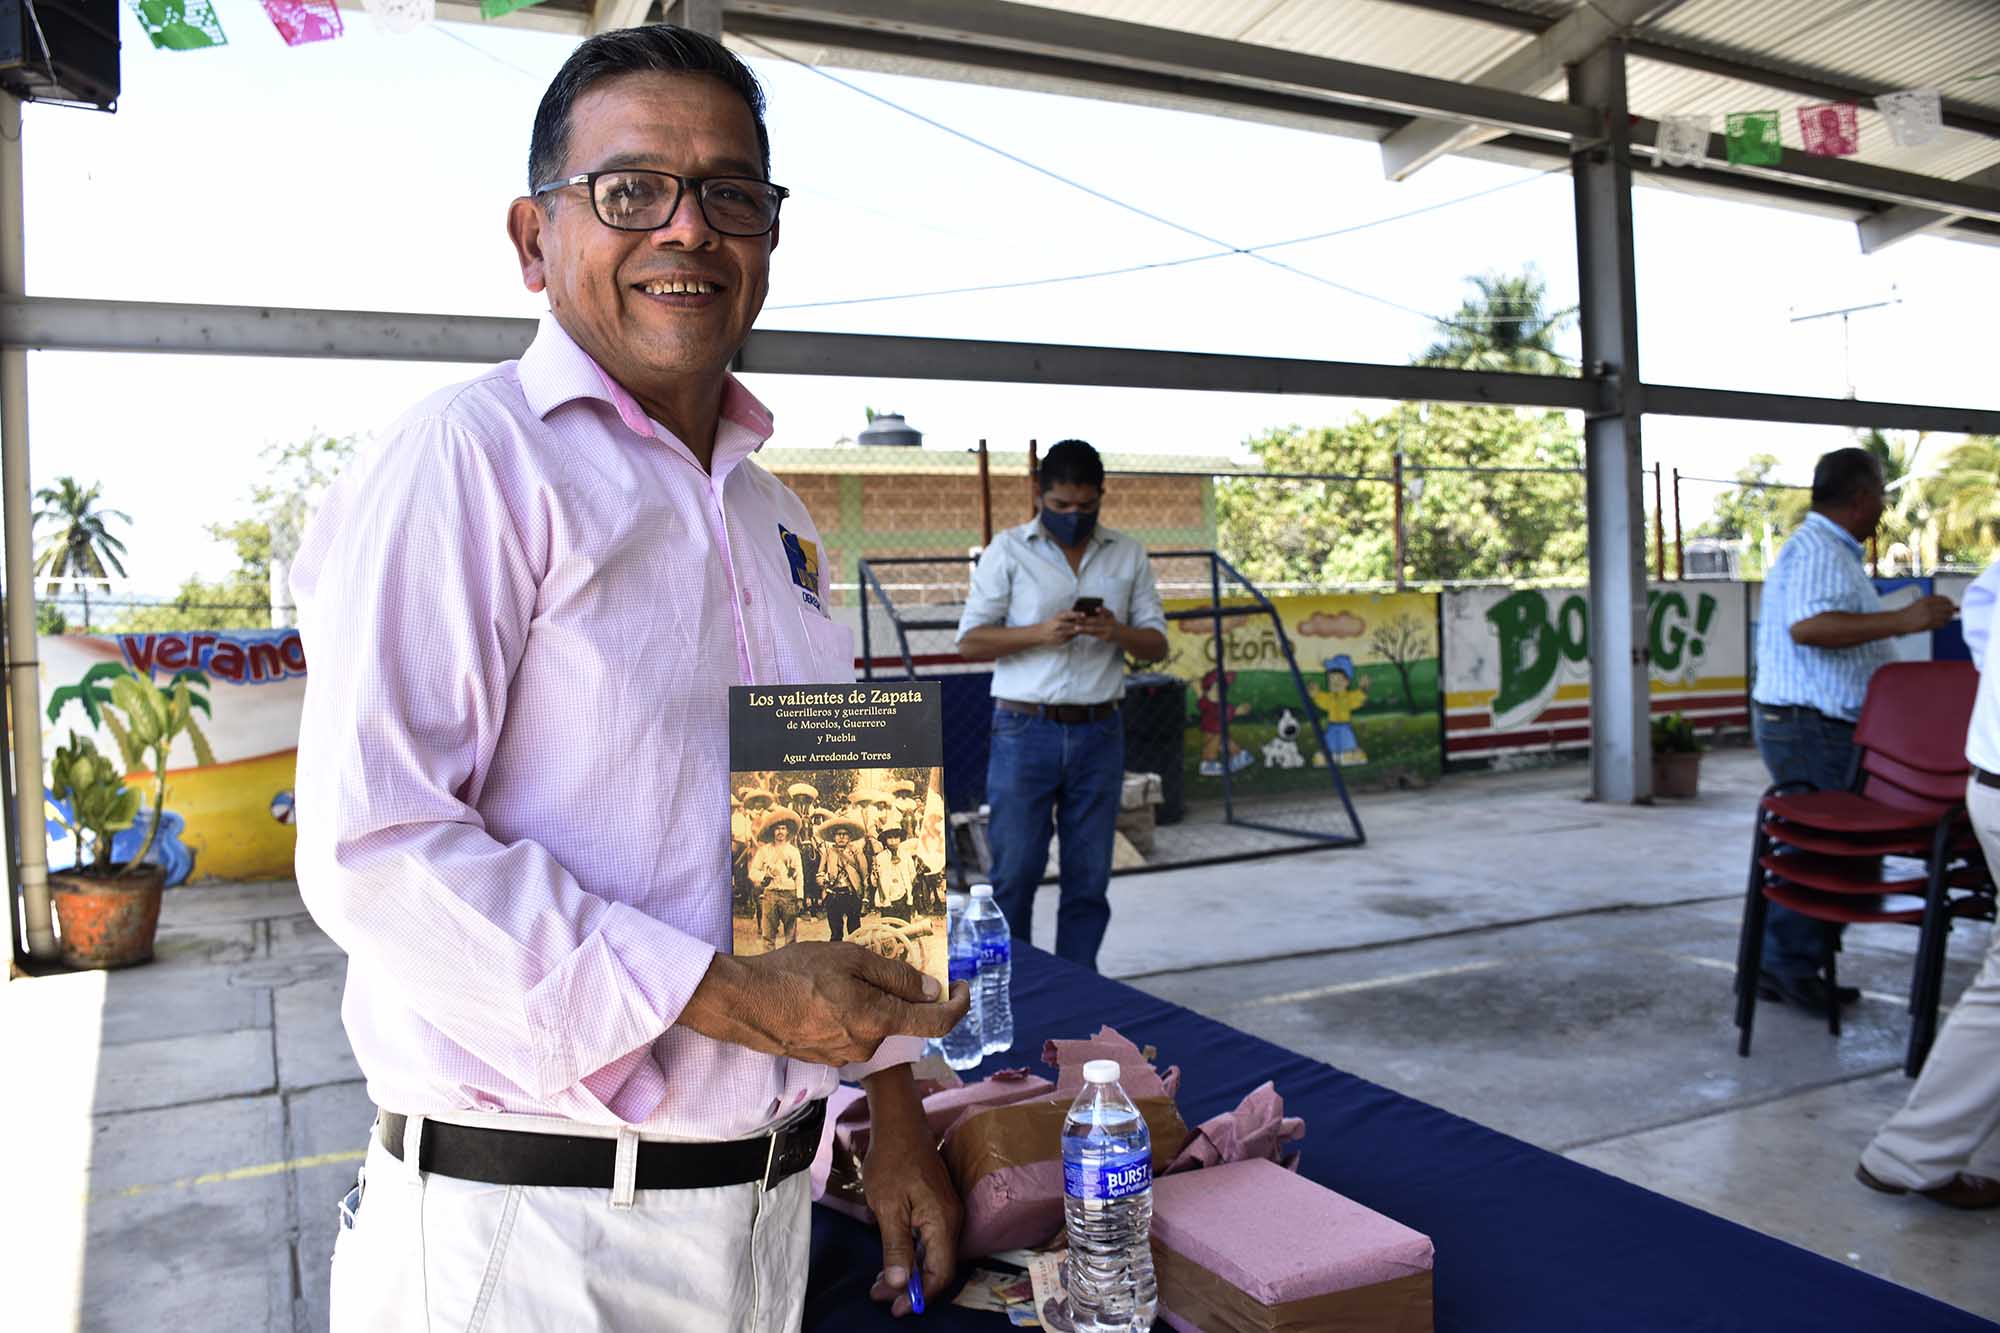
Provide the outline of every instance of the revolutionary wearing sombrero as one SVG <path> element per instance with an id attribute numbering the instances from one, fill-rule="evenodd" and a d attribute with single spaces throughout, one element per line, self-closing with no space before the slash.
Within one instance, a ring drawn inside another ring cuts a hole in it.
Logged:
<path id="1" fill-rule="evenodd" d="M 798 836 L 800 820 L 791 810 L 782 807 L 774 810 L 760 821 L 757 827 L 758 840 L 769 840 L 770 833 L 780 823 L 789 824 L 792 837 Z"/>
<path id="2" fill-rule="evenodd" d="M 817 801 L 819 794 L 817 789 L 811 785 L 803 782 L 798 782 L 790 785 L 786 790 L 787 797 L 794 800 L 802 796 L 812 800 Z"/>
<path id="3" fill-rule="evenodd" d="M 866 836 L 863 826 L 857 820 L 845 815 L 833 815 L 821 828 L 821 835 L 830 841 L 837 831 L 844 829 L 848 831 L 852 840 L 860 840 Z"/>
<path id="4" fill-rule="evenodd" d="M 892 836 L 899 841 L 906 835 L 900 824 L 890 824 L 881 829 L 876 836 L 884 842 L 888 841 Z"/>

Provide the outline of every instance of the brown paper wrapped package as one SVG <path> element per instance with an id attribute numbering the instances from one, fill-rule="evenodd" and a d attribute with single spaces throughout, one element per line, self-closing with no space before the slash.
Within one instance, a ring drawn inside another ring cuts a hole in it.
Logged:
<path id="1" fill-rule="evenodd" d="M 982 1110 L 962 1118 L 943 1142 L 943 1156 L 965 1204 L 966 1218 L 960 1245 L 961 1257 L 976 1257 L 1008 1249 L 1041 1245 L 1060 1232 L 1064 1225 L 1061 1132 L 1072 1098 L 1060 1097 Z M 1154 1172 L 1163 1172 L 1188 1138 L 1188 1130 L 1171 1099 L 1161 1096 L 1134 1099 L 1149 1128 Z"/>

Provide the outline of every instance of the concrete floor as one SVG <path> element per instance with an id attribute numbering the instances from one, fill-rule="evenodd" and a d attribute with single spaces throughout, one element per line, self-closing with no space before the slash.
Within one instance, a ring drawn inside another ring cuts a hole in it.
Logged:
<path id="1" fill-rule="evenodd" d="M 2000 1268 L 1989 1262 L 2000 1219 L 1869 1193 L 1850 1177 L 1858 1150 L 1908 1089 L 1900 1071 L 1911 931 L 1883 927 L 1851 932 L 1842 971 L 1868 992 L 1839 1040 L 1795 1011 L 1764 1006 L 1752 1059 L 1736 1058 L 1727 1002 L 1750 805 L 1764 779 L 1752 754 L 1711 754 L 1700 801 L 1641 809 L 1585 804 L 1580 769 L 1456 778 L 1431 791 L 1361 798 L 1368 847 L 1117 879 L 1104 970 L 1235 1025 L 1597 1167 L 1991 1317 L 2000 1316 Z M 322 1329 L 335 1203 L 352 1178 L 371 1112 L 338 1022 L 341 960 L 283 884 L 195 888 L 170 894 L 156 965 L 125 972 L 23 979 L 0 990 L 0 1032 L 15 1075 L 3 1110 L 16 1186 L 0 1200 L 0 1241 L 11 1260 L 10 1304 L 21 1329 Z M 1986 943 L 1985 927 L 1956 932 L 1946 996 L 1961 988 Z M 1055 896 L 1038 904 L 1036 935 L 1049 942 Z"/>

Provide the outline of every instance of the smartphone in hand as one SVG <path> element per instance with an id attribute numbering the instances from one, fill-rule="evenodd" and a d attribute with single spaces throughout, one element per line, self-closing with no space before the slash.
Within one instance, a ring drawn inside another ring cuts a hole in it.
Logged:
<path id="1" fill-rule="evenodd" d="M 1072 609 L 1077 612 L 1086 615 L 1094 615 L 1103 608 L 1104 604 L 1102 597 L 1090 596 L 1082 596 L 1076 599 Z"/>

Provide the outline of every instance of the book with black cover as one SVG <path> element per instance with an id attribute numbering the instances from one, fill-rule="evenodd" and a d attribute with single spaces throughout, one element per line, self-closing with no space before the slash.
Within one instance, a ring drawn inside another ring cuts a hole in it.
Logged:
<path id="1" fill-rule="evenodd" d="M 847 940 L 901 960 L 947 984 L 948 945 L 945 903 L 946 824 L 942 774 L 941 687 L 936 681 L 732 687 L 729 706 L 734 952 L 757 955 L 802 940 Z"/>

